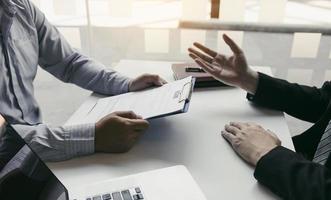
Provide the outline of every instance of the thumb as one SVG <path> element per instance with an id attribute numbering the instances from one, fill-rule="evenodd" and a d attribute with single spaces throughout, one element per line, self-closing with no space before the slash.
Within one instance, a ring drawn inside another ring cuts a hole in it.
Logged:
<path id="1" fill-rule="evenodd" d="M 146 130 L 149 126 L 149 122 L 147 120 L 139 119 L 128 119 L 128 121 L 129 121 L 131 125 L 134 130 L 139 131 Z"/>
<path id="2" fill-rule="evenodd" d="M 132 111 L 117 111 L 119 112 L 115 112 L 114 114 L 120 117 L 131 119 L 142 119 L 142 118 L 141 116 L 136 114 Z"/>

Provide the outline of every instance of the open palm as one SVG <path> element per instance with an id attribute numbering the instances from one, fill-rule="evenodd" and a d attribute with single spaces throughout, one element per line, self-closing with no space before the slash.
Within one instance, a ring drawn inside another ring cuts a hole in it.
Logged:
<path id="1" fill-rule="evenodd" d="M 216 79 L 229 85 L 240 87 L 244 87 L 247 80 L 246 79 L 253 75 L 257 77 L 257 73 L 252 70 L 248 65 L 245 56 L 243 52 L 233 40 L 224 34 L 223 38 L 227 45 L 232 49 L 233 55 L 229 57 L 218 53 L 198 43 L 194 43 L 194 46 L 199 49 L 190 48 L 188 49 L 190 57 L 200 66 L 207 72 L 213 76 Z"/>

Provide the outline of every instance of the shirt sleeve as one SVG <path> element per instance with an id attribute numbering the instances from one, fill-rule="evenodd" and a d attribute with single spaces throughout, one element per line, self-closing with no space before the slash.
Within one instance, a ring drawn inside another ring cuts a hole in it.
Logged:
<path id="1" fill-rule="evenodd" d="M 58 127 L 50 127 L 44 124 L 40 124 L 35 126 L 23 125 L 12 125 L 13 127 L 29 145 L 44 161 L 51 161 L 51 162 L 67 160 L 75 157 L 87 155 L 94 153 L 95 124 L 85 124 L 68 126 Z"/>
<path id="2" fill-rule="evenodd" d="M 75 84 L 88 90 L 108 95 L 115 95 L 128 92 L 130 79 L 111 69 L 107 68 L 103 65 L 83 55 L 76 50 L 72 48 L 56 27 L 50 24 L 43 13 L 29 1 L 27 1 L 31 13 L 32 19 L 34 22 L 38 36 L 39 46 L 39 65 L 44 69 L 62 81 Z"/>

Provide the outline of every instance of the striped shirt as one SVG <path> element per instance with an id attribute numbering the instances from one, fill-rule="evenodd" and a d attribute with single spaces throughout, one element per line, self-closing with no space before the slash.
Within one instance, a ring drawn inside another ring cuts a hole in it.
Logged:
<path id="1" fill-rule="evenodd" d="M 72 126 L 52 127 L 42 123 L 41 113 L 34 95 L 33 81 L 36 75 L 38 66 L 42 68 L 64 82 L 72 83 L 84 88 L 92 91 L 109 95 L 114 95 L 124 93 L 128 91 L 129 83 L 130 79 L 121 75 L 114 71 L 106 68 L 101 64 L 94 61 L 73 49 L 53 25 L 48 22 L 43 13 L 28 0 L 0 0 L 0 14 L 1 18 L 0 25 L 1 34 L 0 53 L 0 112 L 6 119 L 42 158 L 47 161 L 57 161 L 69 159 L 73 157 L 90 154 L 94 152 L 94 138 L 95 124 L 84 124 Z"/>
<path id="2" fill-rule="evenodd" d="M 330 120 L 325 130 L 324 134 L 323 134 L 319 143 L 313 159 L 314 162 L 324 165 L 326 162 L 330 154 L 331 150 L 331 122 Z"/>

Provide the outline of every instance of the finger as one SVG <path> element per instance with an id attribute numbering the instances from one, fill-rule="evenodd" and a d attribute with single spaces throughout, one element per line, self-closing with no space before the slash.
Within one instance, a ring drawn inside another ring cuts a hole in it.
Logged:
<path id="1" fill-rule="evenodd" d="M 144 131 L 133 131 L 132 133 L 128 135 L 128 139 L 132 141 L 134 144 L 144 133 Z"/>
<path id="2" fill-rule="evenodd" d="M 156 86 L 162 86 L 163 84 L 163 82 L 159 79 L 157 80 L 153 80 L 153 84 Z"/>
<path id="3" fill-rule="evenodd" d="M 189 53 L 189 56 L 194 60 L 199 58 L 199 57 L 192 53 Z"/>
<path id="4" fill-rule="evenodd" d="M 213 72 L 214 73 L 220 73 L 222 71 L 222 67 L 217 63 L 213 62 L 213 64 L 206 62 L 200 58 L 196 55 L 192 53 L 189 54 L 189 55 L 191 58 L 195 60 L 195 62 L 200 61 L 204 66 L 205 64 L 207 68 L 208 66 Z"/>
<path id="5" fill-rule="evenodd" d="M 234 140 L 235 140 L 235 136 L 232 134 L 225 131 L 222 131 L 221 133 L 224 138 L 232 145 Z"/>
<path id="6" fill-rule="evenodd" d="M 207 62 L 206 62 L 199 57 L 193 53 L 189 53 L 189 55 L 196 63 L 196 60 L 200 60 L 207 65 Z M 211 66 L 211 68 L 212 68 L 212 67 Z"/>
<path id="7" fill-rule="evenodd" d="M 241 54 L 242 52 L 242 51 L 238 46 L 230 37 L 225 34 L 223 34 L 223 38 L 225 42 L 231 49 L 233 53 L 237 54 Z"/>
<path id="8" fill-rule="evenodd" d="M 222 74 L 221 73 L 223 69 L 223 67 L 219 65 L 220 64 L 214 62 L 214 64 L 210 64 L 206 62 L 204 62 L 205 64 L 206 65 L 214 71 L 214 74 L 217 74 L 218 76 Z"/>
<path id="9" fill-rule="evenodd" d="M 237 128 L 237 127 L 229 125 L 225 125 L 225 130 L 230 133 L 234 135 L 236 135 L 240 134 L 240 129 Z"/>
<path id="10" fill-rule="evenodd" d="M 248 122 L 249 126 L 260 129 L 264 129 L 261 125 L 254 122 L 249 122 L 249 124 Z"/>
<path id="11" fill-rule="evenodd" d="M 207 72 L 212 75 L 216 73 L 215 72 L 214 68 L 203 61 L 201 59 L 197 58 L 196 60 L 195 58 L 195 62 L 202 68 Z"/>
<path id="12" fill-rule="evenodd" d="M 212 57 L 216 57 L 217 54 L 218 53 L 210 49 L 199 43 L 195 42 L 196 43 L 192 44 L 198 48 Z"/>
<path id="13" fill-rule="evenodd" d="M 160 80 L 163 85 L 168 83 L 166 80 L 160 77 Z"/>
<path id="14" fill-rule="evenodd" d="M 138 119 L 142 117 L 136 114 L 132 111 L 118 111 L 113 114 L 115 114 L 120 117 L 131 119 Z"/>
<path id="15" fill-rule="evenodd" d="M 246 127 L 248 126 L 244 123 L 238 122 L 230 122 L 230 125 L 235 127 L 239 129 L 240 130 L 241 130 Z"/>
<path id="16" fill-rule="evenodd" d="M 215 62 L 216 60 L 218 64 L 222 66 L 226 65 L 227 63 L 227 57 L 225 55 L 219 54 L 215 57 Z"/>
<path id="17" fill-rule="evenodd" d="M 161 77 L 159 75 L 151 74 L 145 74 L 144 77 L 147 83 L 151 84 L 149 85 L 161 86 L 163 85 L 163 81 Z"/>
<path id="18" fill-rule="evenodd" d="M 141 119 L 128 119 L 128 121 L 133 130 L 138 131 L 146 130 L 149 126 L 149 125 L 148 121 Z"/>
<path id="19" fill-rule="evenodd" d="M 257 126 L 257 124 L 253 122 L 247 122 L 243 124 L 247 125 L 245 126 L 252 127 Z"/>
<path id="20" fill-rule="evenodd" d="M 195 54 L 196 56 L 209 63 L 212 63 L 213 62 L 213 58 L 200 52 L 195 50 L 196 49 L 190 48 L 187 50 L 191 53 Z"/>
<path id="21" fill-rule="evenodd" d="M 165 83 L 163 82 L 167 82 L 160 77 L 161 76 L 155 75 L 154 82 L 154 84 L 158 86 L 161 86 Z"/>

